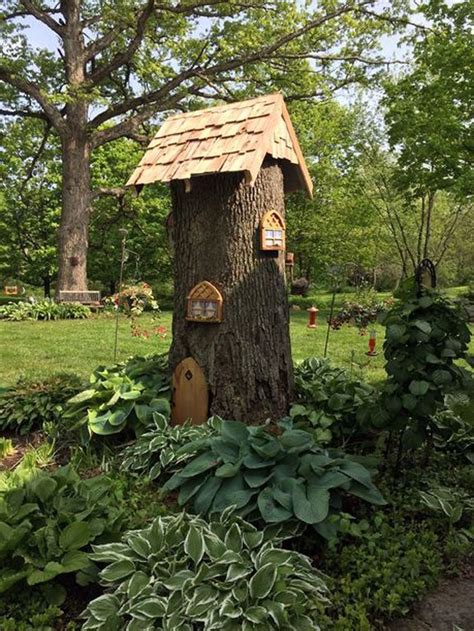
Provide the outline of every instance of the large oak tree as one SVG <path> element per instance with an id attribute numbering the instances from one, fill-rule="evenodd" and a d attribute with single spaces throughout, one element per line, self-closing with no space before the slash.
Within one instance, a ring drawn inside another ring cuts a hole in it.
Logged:
<path id="1" fill-rule="evenodd" d="M 59 232 L 59 258 L 58 289 L 85 289 L 87 284 L 86 270 L 91 201 L 94 195 L 91 185 L 90 165 L 92 152 L 103 145 L 125 136 L 143 139 L 143 124 L 167 110 L 197 107 L 203 99 L 237 99 L 249 92 L 267 92 L 276 87 L 283 89 L 288 98 L 311 98 L 363 80 L 371 69 L 378 69 L 383 60 L 376 53 L 378 36 L 406 24 L 404 0 L 388 3 L 371 0 L 321 0 L 317 5 L 289 0 L 121 0 L 6 0 L 2 2 L 0 33 L 3 44 L 0 56 L 0 115 L 38 118 L 59 137 L 62 161 L 62 208 Z M 50 31 L 53 45 L 46 50 L 29 42 L 27 28 L 33 19 Z"/>

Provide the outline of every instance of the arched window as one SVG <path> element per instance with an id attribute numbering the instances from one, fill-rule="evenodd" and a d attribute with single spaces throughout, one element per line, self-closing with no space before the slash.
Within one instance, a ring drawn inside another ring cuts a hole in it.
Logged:
<path id="1" fill-rule="evenodd" d="M 276 211 L 273 210 L 266 213 L 263 217 L 260 223 L 260 246 L 262 250 L 271 251 L 285 251 L 285 223 L 283 217 Z"/>
<path id="2" fill-rule="evenodd" d="M 223 301 L 222 296 L 218 289 L 208 281 L 203 281 L 194 287 L 188 294 L 186 320 L 195 322 L 210 323 L 222 321 L 222 307 Z"/>

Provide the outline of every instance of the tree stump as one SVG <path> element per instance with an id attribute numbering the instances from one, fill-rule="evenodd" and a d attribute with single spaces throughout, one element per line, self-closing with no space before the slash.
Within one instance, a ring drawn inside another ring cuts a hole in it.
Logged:
<path id="1" fill-rule="evenodd" d="M 287 413 L 293 390 L 293 372 L 289 331 L 289 315 L 285 279 L 285 252 L 262 252 L 259 241 L 259 222 L 267 211 L 276 209 L 284 218 L 284 184 L 282 171 L 277 161 L 267 157 L 252 187 L 247 184 L 243 173 L 222 173 L 193 178 L 191 190 L 186 193 L 184 181 L 171 181 L 173 210 L 174 266 L 175 291 L 173 325 L 173 341 L 170 352 L 170 366 L 172 370 L 186 357 L 192 357 L 203 370 L 209 389 L 210 413 L 250 423 L 279 418 Z M 196 323 L 185 320 L 187 296 L 191 289 L 205 279 L 220 289 L 223 299 L 223 321 L 219 323 Z"/>

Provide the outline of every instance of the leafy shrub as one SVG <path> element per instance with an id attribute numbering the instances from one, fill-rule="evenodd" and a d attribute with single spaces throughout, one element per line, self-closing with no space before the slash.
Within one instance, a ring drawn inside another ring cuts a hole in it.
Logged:
<path id="1" fill-rule="evenodd" d="M 108 435 L 121 432 L 127 425 L 133 428 L 138 435 L 152 422 L 153 412 L 169 414 L 170 408 L 168 400 L 162 397 L 169 392 L 169 383 L 167 357 L 163 355 L 151 355 L 143 357 L 132 357 L 127 361 L 109 367 L 99 366 L 90 376 L 90 388 L 78 394 L 69 400 L 65 417 L 86 423 L 91 434 Z"/>
<path id="2" fill-rule="evenodd" d="M 375 513 L 372 518 L 370 528 L 356 541 L 341 540 L 337 548 L 330 550 L 324 560 L 324 568 L 331 577 L 329 581 L 332 608 L 330 612 L 333 620 L 329 628 L 339 631 L 354 629 L 369 631 L 375 627 L 373 623 L 393 617 L 406 615 L 411 605 L 427 591 L 435 586 L 442 569 L 442 557 L 438 537 L 429 527 L 397 521 L 380 513 Z"/>
<path id="3" fill-rule="evenodd" d="M 11 455 L 15 452 L 15 448 L 14 448 L 12 440 L 4 437 L 0 437 L 0 459 L 2 459 Z"/>
<path id="4" fill-rule="evenodd" d="M 411 295 L 382 316 L 380 321 L 387 327 L 384 348 L 388 378 L 383 391 L 381 412 L 389 429 L 403 430 L 406 446 L 419 446 L 432 432 L 432 417 L 444 407 L 446 393 L 463 385 L 466 376 L 463 370 L 454 361 L 465 357 L 470 339 L 470 331 L 460 309 L 441 296 L 432 291 L 425 290 L 420 296 Z"/>
<path id="5" fill-rule="evenodd" d="M 181 506 L 189 502 L 197 513 L 207 514 L 213 511 L 221 511 L 230 506 L 251 521 L 262 520 L 267 523 L 277 523 L 295 520 L 312 525 L 319 534 L 327 538 L 335 537 L 342 517 L 343 497 L 348 493 L 376 504 L 383 504 L 384 500 L 373 484 L 368 470 L 339 451 L 325 451 L 318 446 L 309 432 L 293 429 L 285 429 L 280 436 L 271 435 L 263 426 L 248 426 L 236 421 L 223 421 L 217 434 L 193 443 L 179 451 L 178 455 L 194 449 L 199 454 L 165 483 L 164 490 L 180 489 L 178 501 Z"/>
<path id="6" fill-rule="evenodd" d="M 147 431 L 137 438 L 135 442 L 124 450 L 123 454 L 122 469 L 146 475 L 152 480 L 157 479 L 165 468 L 183 463 L 191 458 L 193 454 L 189 451 L 179 454 L 179 449 L 189 442 L 202 438 L 211 433 L 212 429 L 212 419 L 211 424 L 195 425 L 171 425 L 166 417 L 161 414 L 154 412 L 153 420 Z"/>
<path id="7" fill-rule="evenodd" d="M 89 603 L 83 629 L 136 629 L 153 628 L 186 631 L 199 628 L 208 631 L 242 630 L 247 631 L 266 631 L 274 629 L 316 630 L 327 598 L 323 578 L 313 570 L 307 557 L 278 547 L 278 536 L 266 541 L 265 534 L 237 517 L 230 518 L 228 511 L 218 519 L 214 516 L 208 523 L 199 518 L 184 514 L 158 517 L 149 528 L 125 533 L 121 543 L 95 546 L 92 560 L 109 563 L 100 573 L 101 582 L 110 591 Z"/>
<path id="8" fill-rule="evenodd" d="M 328 443 L 336 439 L 340 442 L 346 442 L 362 428 L 361 424 L 367 426 L 367 410 L 373 404 L 376 397 L 376 392 L 374 388 L 352 376 L 344 369 L 331 366 L 329 360 L 313 357 L 305 360 L 295 368 L 295 389 L 297 403 L 290 409 L 290 416 L 294 422 L 296 427 L 312 432 L 316 442 Z"/>
<path id="9" fill-rule="evenodd" d="M 9 430 L 18 432 L 25 435 L 35 429 L 41 429 L 45 421 L 59 422 L 65 402 L 81 390 L 83 384 L 79 377 L 66 373 L 55 375 L 41 381 L 20 379 L 15 386 L 0 394 L 0 430 Z"/>
<path id="10" fill-rule="evenodd" d="M 44 442 L 35 446 L 30 444 L 21 456 L 13 466 L 0 471 L 0 493 L 12 489 L 17 488 L 37 477 L 41 474 L 41 469 L 51 464 L 54 449 L 52 444 L 48 442 Z"/>
<path id="11" fill-rule="evenodd" d="M 57 303 L 46 299 L 38 302 L 21 302 L 0 306 L 0 319 L 13 321 L 36 320 L 84 319 L 89 317 L 91 312 L 90 308 L 79 303 Z"/>
<path id="12" fill-rule="evenodd" d="M 119 534 L 123 518 L 113 481 L 105 476 L 99 476 L 83 480 L 67 465 L 49 474 L 42 473 L 22 487 L 12 489 L 0 495 L 0 593 L 4 592 L 20 581 L 26 581 L 29 586 L 54 580 L 59 575 L 76 572 L 76 580 L 82 584 L 88 582 L 94 575 L 94 566 L 85 551 L 92 541 L 106 540 Z"/>

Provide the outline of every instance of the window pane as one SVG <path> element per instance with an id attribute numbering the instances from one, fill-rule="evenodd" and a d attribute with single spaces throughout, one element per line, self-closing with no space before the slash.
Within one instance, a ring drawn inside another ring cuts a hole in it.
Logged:
<path id="1" fill-rule="evenodd" d="M 274 233 L 275 238 L 281 239 L 282 237 L 282 231 L 280 230 L 276 230 Z"/>
<path id="2" fill-rule="evenodd" d="M 192 303 L 192 313 L 193 317 L 199 317 L 203 315 L 203 310 L 204 306 L 202 301 L 197 300 L 193 300 Z"/>
<path id="3" fill-rule="evenodd" d="M 212 318 L 216 316 L 217 306 L 215 302 L 213 301 L 206 301 L 205 306 L 205 317 L 208 318 Z"/>
<path id="4" fill-rule="evenodd" d="M 272 230 L 267 230 L 269 229 L 265 230 L 265 234 L 267 239 L 272 238 L 273 238 L 274 234 L 274 231 Z"/>

